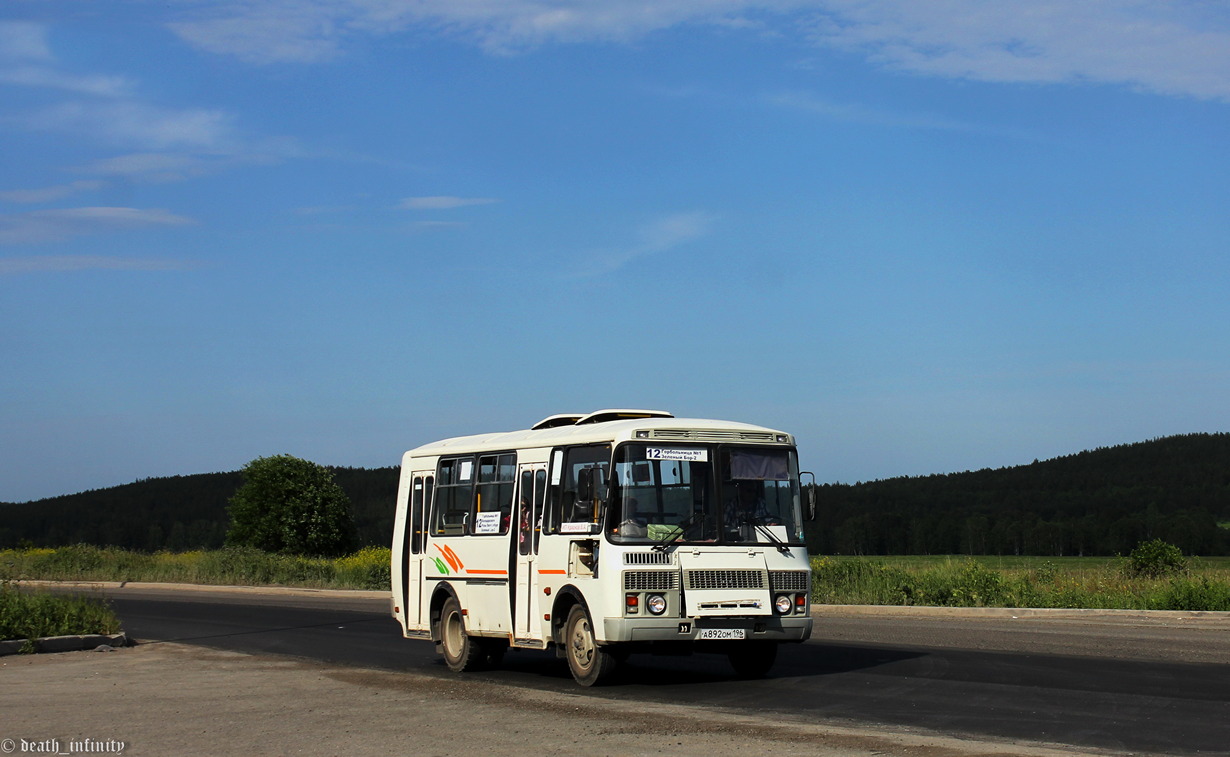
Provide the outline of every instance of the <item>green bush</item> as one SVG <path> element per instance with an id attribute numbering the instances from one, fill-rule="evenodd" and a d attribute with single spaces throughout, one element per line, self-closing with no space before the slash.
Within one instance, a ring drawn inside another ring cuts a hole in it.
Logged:
<path id="1" fill-rule="evenodd" d="M 5 550 L 0 553 L 0 579 L 95 580 L 134 580 L 136 576 L 145 575 L 152 560 L 151 556 L 115 548 L 106 548 L 81 544 L 57 548 L 36 548 L 21 550 Z"/>
<path id="2" fill-rule="evenodd" d="M 91 634 L 111 634 L 120 631 L 119 621 L 105 600 L 92 597 L 21 591 L 4 581 L 0 586 L 0 640 L 31 639 L 53 636 Z"/>
<path id="3" fill-rule="evenodd" d="M 1194 579 L 1181 577 L 1172 579 L 1169 583 L 1150 603 L 1150 609 L 1196 611 L 1230 611 L 1230 584 L 1211 580 L 1202 576 Z"/>
<path id="4" fill-rule="evenodd" d="M 391 585 L 390 573 L 391 551 L 388 547 L 366 547 L 353 555 L 337 559 L 335 564 L 338 581 L 361 588 L 374 590 L 389 589 Z"/>
<path id="5" fill-rule="evenodd" d="M 1158 539 L 1142 542 L 1130 553 L 1125 566 L 1125 573 L 1131 577 L 1156 578 L 1186 571 L 1188 562 L 1178 547 Z"/>
<path id="6" fill-rule="evenodd" d="M 1039 582 L 1046 583 L 1054 582 L 1058 576 L 1059 569 L 1052 561 L 1046 560 L 1033 570 L 1033 579 Z"/>
<path id="7" fill-rule="evenodd" d="M 914 604 L 911 600 L 914 592 L 911 575 L 906 570 L 861 559 L 839 560 L 824 557 L 812 559 L 813 577 L 813 601 L 826 604 L 878 604 L 895 605 Z"/>
<path id="8" fill-rule="evenodd" d="M 323 466 L 287 454 L 254 459 L 243 468 L 244 482 L 231 499 L 228 507 L 231 523 L 226 540 L 228 545 L 258 548 L 265 551 L 286 554 L 336 557 L 347 554 L 356 545 L 356 532 L 349 498 L 334 479 L 333 473 Z"/>
<path id="9" fill-rule="evenodd" d="M 917 589 L 917 604 L 940 606 L 1001 606 L 1005 604 L 1007 584 L 1000 574 L 973 561 L 967 561 L 954 568 L 951 566 L 925 573 L 919 577 Z"/>

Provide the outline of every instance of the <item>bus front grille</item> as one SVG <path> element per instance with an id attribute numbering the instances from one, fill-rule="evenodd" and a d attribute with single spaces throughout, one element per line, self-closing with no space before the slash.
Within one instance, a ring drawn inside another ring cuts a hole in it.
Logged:
<path id="1" fill-rule="evenodd" d="M 629 552 L 624 554 L 624 565 L 670 565 L 672 561 L 671 555 L 663 551 L 664 552 Z"/>
<path id="2" fill-rule="evenodd" d="M 624 571 L 624 591 L 666 591 L 678 589 L 678 572 L 673 570 L 667 571 L 658 570 L 654 571 Z"/>
<path id="3" fill-rule="evenodd" d="M 765 571 L 751 570 L 729 570 L 707 569 L 705 570 L 692 570 L 687 572 L 687 589 L 765 589 Z"/>
<path id="4" fill-rule="evenodd" d="M 809 581 L 810 575 L 808 571 L 770 571 L 770 582 L 772 590 L 776 592 L 797 592 L 806 593 L 809 588 Z"/>

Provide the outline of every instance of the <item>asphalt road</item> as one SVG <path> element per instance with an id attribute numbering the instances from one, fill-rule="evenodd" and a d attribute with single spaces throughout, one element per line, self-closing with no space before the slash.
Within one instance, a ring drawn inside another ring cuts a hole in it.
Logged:
<path id="1" fill-rule="evenodd" d="M 1125 754 L 1230 754 L 1230 645 L 1226 628 L 1171 628 L 1169 624 L 1078 621 L 857 616 L 830 612 L 817 619 L 816 633 L 809 643 L 784 647 L 771 677 L 758 681 L 736 681 L 722 657 L 633 657 L 615 685 L 591 690 L 575 686 L 563 662 L 550 653 L 517 651 L 508 655 L 502 670 L 466 675 L 468 681 L 486 680 L 600 700 L 714 707 L 786 721 L 931 731 L 951 736 L 1066 745 Z M 173 641 L 241 652 L 290 655 L 344 666 L 452 677 L 427 642 L 402 640 L 381 599 L 244 595 L 202 592 L 150 592 L 121 589 L 110 594 L 127 633 L 143 642 Z"/>

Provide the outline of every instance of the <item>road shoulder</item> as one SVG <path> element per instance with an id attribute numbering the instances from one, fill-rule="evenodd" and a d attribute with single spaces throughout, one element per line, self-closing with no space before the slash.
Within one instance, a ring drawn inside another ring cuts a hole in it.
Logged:
<path id="1" fill-rule="evenodd" d="M 891 732 L 826 723 L 774 722 L 692 707 L 661 705 L 646 713 L 643 705 L 505 686 L 475 677 L 447 677 L 341 667 L 289 658 L 243 654 L 162 642 L 109 652 L 80 652 L 49 656 L 0 659 L 0 705 L 5 713 L 0 739 L 31 743 L 56 740 L 65 754 L 73 743 L 123 743 L 122 754 L 145 755 L 196 753 L 229 754 L 378 755 L 408 752 L 424 755 L 495 753 L 519 755 L 709 755 L 719 757 L 759 753 L 829 757 L 875 754 L 927 757 L 1009 756 L 1052 757 L 1075 754 L 1070 748 L 967 741 L 922 733 Z"/>

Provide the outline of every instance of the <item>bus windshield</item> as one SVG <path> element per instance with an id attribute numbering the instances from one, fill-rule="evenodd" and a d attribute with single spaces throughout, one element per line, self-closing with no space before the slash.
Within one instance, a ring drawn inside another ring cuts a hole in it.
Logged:
<path id="1" fill-rule="evenodd" d="M 622 543 L 670 544 L 674 542 L 740 544 L 801 544 L 803 540 L 797 462 L 793 450 L 719 445 L 678 445 L 667 447 L 644 444 L 624 444 L 617 450 L 611 478 L 611 505 L 607 514 L 607 533 L 612 541 Z"/>

